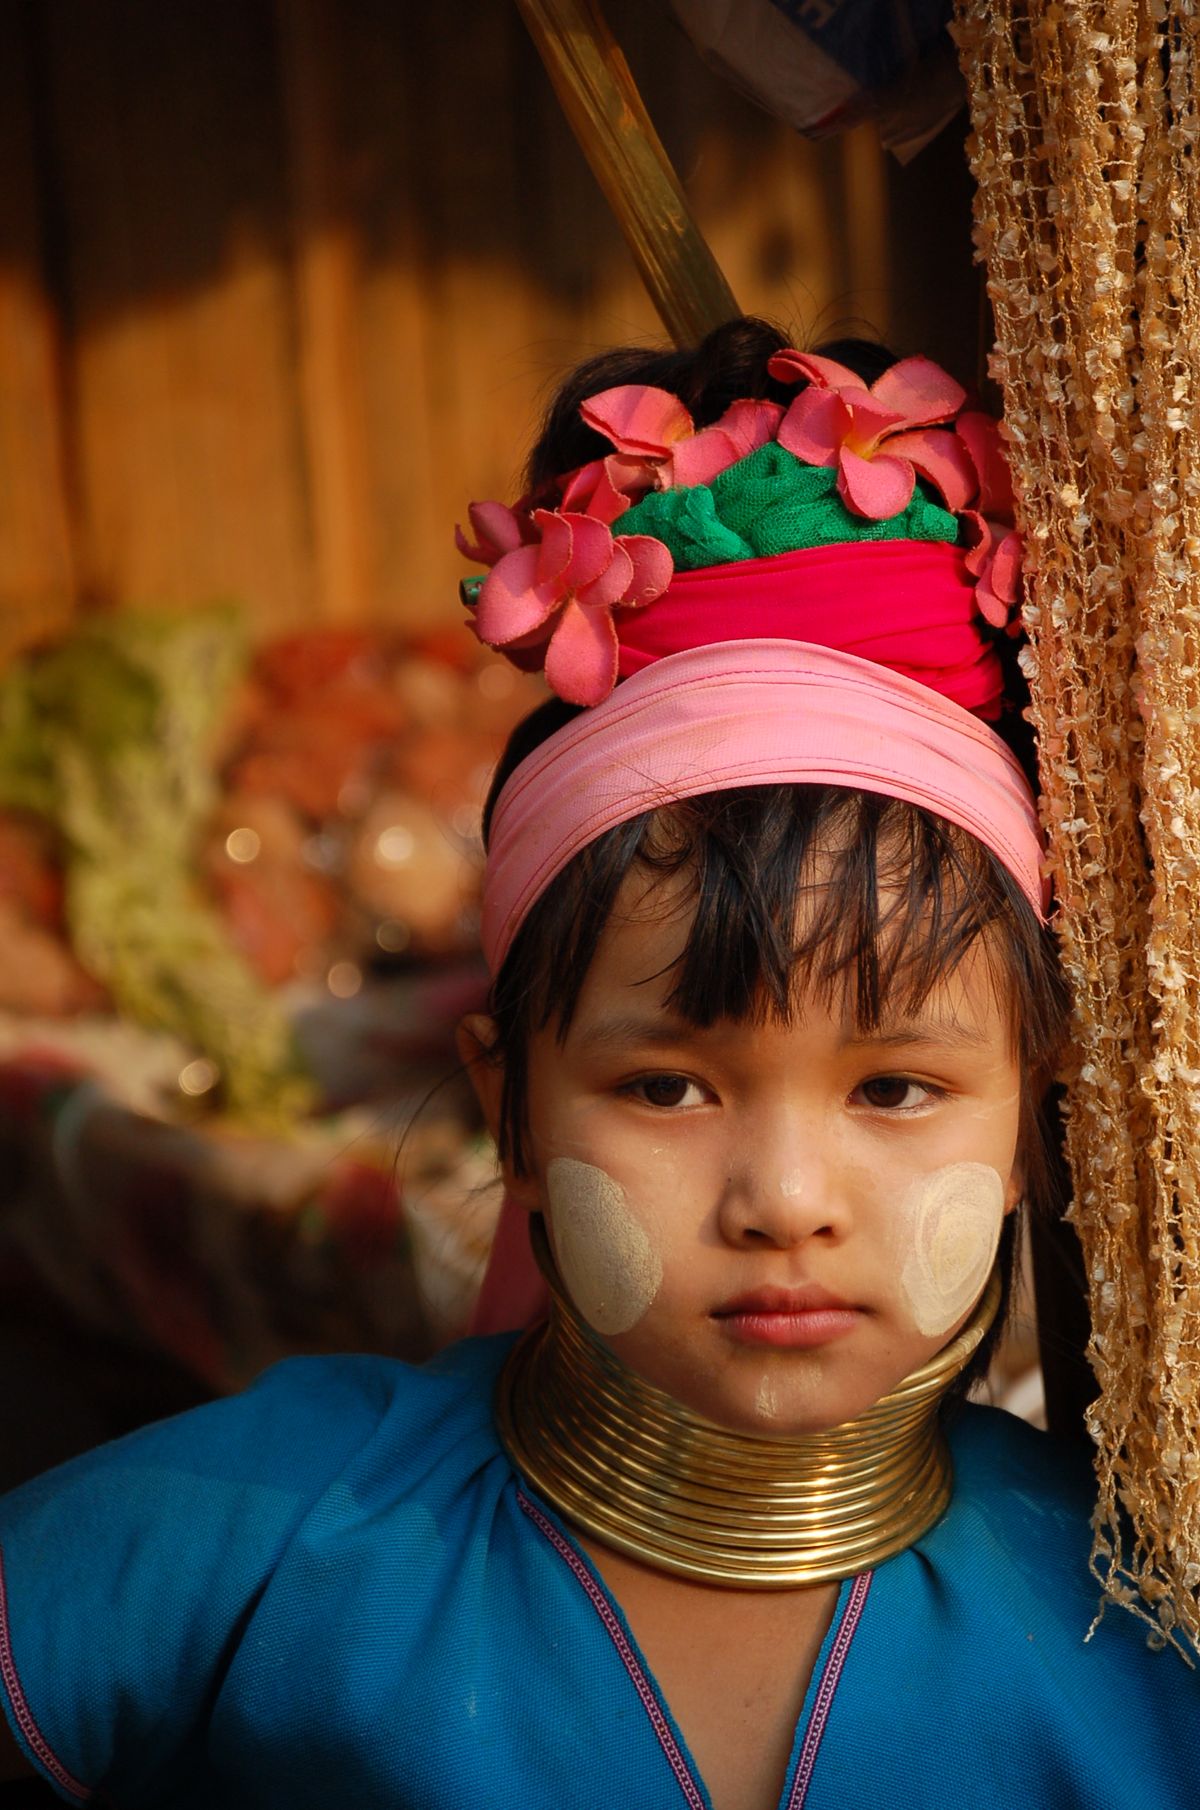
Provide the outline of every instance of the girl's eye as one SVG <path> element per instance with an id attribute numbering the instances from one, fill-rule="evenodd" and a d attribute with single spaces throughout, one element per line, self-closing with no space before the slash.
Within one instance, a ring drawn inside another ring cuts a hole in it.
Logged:
<path id="1" fill-rule="evenodd" d="M 698 1084 L 681 1075 L 667 1073 L 644 1076 L 628 1084 L 624 1091 L 651 1106 L 664 1109 L 697 1106 L 705 1103 L 706 1093 Z"/>
<path id="2" fill-rule="evenodd" d="M 856 1092 L 861 1095 L 866 1104 L 877 1109 L 892 1111 L 912 1110 L 928 1102 L 937 1095 L 937 1090 L 928 1084 L 915 1081 L 903 1076 L 886 1075 L 873 1078 L 861 1084 Z"/>

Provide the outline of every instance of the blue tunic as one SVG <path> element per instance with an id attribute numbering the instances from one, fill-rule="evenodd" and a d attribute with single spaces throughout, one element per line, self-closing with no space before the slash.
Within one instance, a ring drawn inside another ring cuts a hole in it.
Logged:
<path id="1" fill-rule="evenodd" d="M 497 1441 L 489 1405 L 508 1339 L 468 1341 L 421 1369 L 372 1358 L 296 1359 L 275 1367 L 245 1394 L 137 1433 L 28 1484 L 0 1503 L 0 1696 L 24 1750 L 69 1803 L 95 1792 L 126 1810 L 155 1805 L 235 1810 L 598 1810 L 697 1810 L 708 1802 L 703 1783 L 618 1607 L 563 1523 L 521 1481 Z M 1200 1801 L 1200 1682 L 1173 1651 L 1150 1652 L 1134 1619 L 1112 1610 L 1087 1646 L 1096 1590 L 1087 1572 L 1089 1494 L 1046 1438 L 995 1410 L 967 1409 L 952 1432 L 957 1487 L 951 1511 L 914 1548 L 844 1586 L 798 1720 L 782 1810 L 993 1810 L 999 1805 L 1065 1810 L 1195 1810 Z"/>

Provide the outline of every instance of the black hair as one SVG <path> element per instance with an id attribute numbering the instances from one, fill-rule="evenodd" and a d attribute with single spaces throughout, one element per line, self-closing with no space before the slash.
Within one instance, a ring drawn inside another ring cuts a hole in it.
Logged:
<path id="1" fill-rule="evenodd" d="M 673 802 L 606 831 L 577 855 L 530 909 L 493 984 L 489 1007 L 498 1033 L 493 1055 L 504 1063 L 499 1152 L 518 1174 L 527 1171 L 528 1046 L 531 1035 L 550 1026 L 565 1039 L 590 966 L 621 887 L 630 874 L 682 887 L 693 913 L 686 943 L 675 964 L 669 1006 L 687 1022 L 789 1020 L 802 985 L 846 999 L 861 1030 L 875 1028 L 887 1010 L 912 1012 L 980 944 L 1004 1005 L 1022 1078 L 1020 1159 L 1031 1209 L 1056 1211 L 1060 1174 L 1048 1089 L 1065 1040 L 1067 1001 L 1052 939 L 1003 863 L 964 830 L 904 800 L 822 784 L 771 784 L 715 792 Z M 766 375 L 767 360 L 787 339 L 765 322 L 746 319 L 719 329 L 692 352 L 632 349 L 606 354 L 575 371 L 552 405 L 527 471 L 531 495 L 563 473 L 611 449 L 579 419 L 579 401 L 617 383 L 652 383 L 680 395 L 699 428 L 716 418 L 739 396 L 792 396 Z M 551 698 L 515 729 L 497 770 L 483 818 L 486 843 L 497 796 L 511 773 L 543 741 L 579 713 L 576 707 Z M 871 381 L 895 360 L 884 348 L 845 340 L 819 349 Z M 1001 1241 L 1001 1270 L 1007 1304 L 1015 1250 L 1015 1215 L 1009 1215 Z M 963 1389 L 986 1368 L 1004 1312 L 961 1379 Z M 1028 771 L 1031 756 L 1016 717 L 1005 726 Z M 813 908 L 797 917 L 797 901 L 806 890 Z M 820 858 L 820 887 L 813 887 L 815 858 Z"/>

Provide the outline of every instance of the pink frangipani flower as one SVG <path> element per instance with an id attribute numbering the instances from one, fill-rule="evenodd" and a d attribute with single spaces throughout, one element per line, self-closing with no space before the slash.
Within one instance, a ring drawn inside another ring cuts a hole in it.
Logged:
<path id="1" fill-rule="evenodd" d="M 952 421 L 968 398 L 959 384 L 938 366 L 921 356 L 900 360 L 869 387 L 857 374 L 833 360 L 789 349 L 773 355 L 768 366 L 771 375 L 784 382 L 805 379 L 808 386 L 790 406 L 778 429 L 778 442 L 807 464 L 838 468 L 837 493 L 851 512 L 872 520 L 887 519 L 903 510 L 911 500 L 917 472 L 939 490 L 949 511 L 957 514 L 971 501 L 978 488 L 978 478 L 967 448 L 951 427 L 934 425 Z"/>
<path id="2" fill-rule="evenodd" d="M 752 399 L 736 400 L 716 422 L 697 431 L 690 413 L 678 398 L 652 386 L 624 384 L 583 401 L 580 412 L 586 424 L 609 439 L 623 457 L 627 473 L 626 482 L 617 481 L 617 488 L 660 489 L 708 484 L 724 470 L 775 437 L 784 410 L 776 403 Z"/>
<path id="3" fill-rule="evenodd" d="M 1023 545 L 1021 535 L 1008 524 L 987 519 L 977 511 L 965 511 L 962 518 L 976 538 L 966 554 L 966 566 L 976 577 L 975 595 L 978 608 L 985 620 L 995 628 L 1004 628 L 1013 638 L 1021 632 L 1021 624 L 1015 608 L 1019 598 Z"/>
<path id="4" fill-rule="evenodd" d="M 660 541 L 645 535 L 614 537 L 608 524 L 578 511 L 534 510 L 530 522 L 540 541 L 513 547 L 497 560 L 474 602 L 474 626 L 481 642 L 502 650 L 527 671 L 543 667 L 548 685 L 564 700 L 592 706 L 608 695 L 616 682 L 619 647 L 612 611 L 644 607 L 663 593 L 673 573 L 672 555 Z"/>

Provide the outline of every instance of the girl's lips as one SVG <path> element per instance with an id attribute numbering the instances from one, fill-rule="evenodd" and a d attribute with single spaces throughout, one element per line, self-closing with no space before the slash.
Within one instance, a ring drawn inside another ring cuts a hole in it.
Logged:
<path id="1" fill-rule="evenodd" d="M 808 1286 L 797 1289 L 766 1288 L 742 1295 L 719 1307 L 712 1316 L 736 1343 L 769 1346 L 786 1349 L 806 1349 L 824 1345 L 851 1332 L 861 1319 L 861 1311 L 823 1288 Z"/>
<path id="2" fill-rule="evenodd" d="M 859 1309 L 816 1309 L 794 1314 L 774 1313 L 715 1315 L 723 1331 L 737 1343 L 769 1346 L 786 1349 L 807 1349 L 824 1345 L 851 1332 L 861 1317 Z"/>

